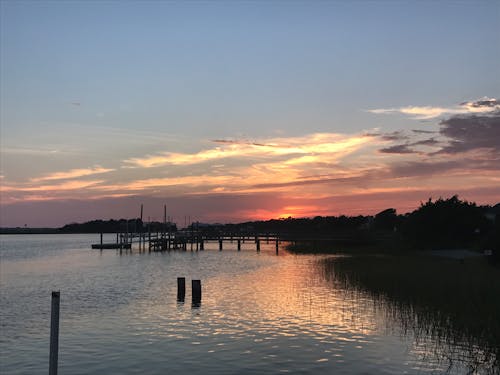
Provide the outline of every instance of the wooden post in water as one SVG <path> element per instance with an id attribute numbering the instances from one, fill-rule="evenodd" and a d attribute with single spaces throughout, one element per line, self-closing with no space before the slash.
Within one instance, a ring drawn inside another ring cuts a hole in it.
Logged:
<path id="1" fill-rule="evenodd" d="M 258 239 L 256 239 L 256 244 L 257 252 L 260 252 L 260 240 Z"/>
<path id="2" fill-rule="evenodd" d="M 59 321 L 60 299 L 60 292 L 52 291 L 51 304 L 51 316 L 50 339 L 49 369 L 49 375 L 57 375 L 58 367 L 58 352 L 59 330 Z"/>
<path id="3" fill-rule="evenodd" d="M 201 280 L 192 280 L 192 302 L 193 304 L 197 304 L 201 303 L 202 294 L 201 285 Z"/>
<path id="4" fill-rule="evenodd" d="M 150 253 L 151 251 L 151 227 L 149 222 L 148 227 L 148 249 Z"/>
<path id="5" fill-rule="evenodd" d="M 116 233 L 116 242 L 118 245 L 119 241 L 119 233 Z"/>
<path id="6" fill-rule="evenodd" d="M 185 296 L 185 278 L 183 277 L 178 277 L 177 280 L 178 289 L 177 292 L 177 301 L 182 302 L 184 302 Z"/>
<path id="7" fill-rule="evenodd" d="M 223 240 L 221 239 L 219 239 L 219 251 L 222 251 L 223 247 Z"/>
<path id="8" fill-rule="evenodd" d="M 200 240 L 200 251 L 203 251 L 204 249 L 204 243 L 203 236 Z"/>
<path id="9" fill-rule="evenodd" d="M 237 250 L 240 251 L 241 251 L 241 241 L 239 238 L 237 241 Z"/>
<path id="10" fill-rule="evenodd" d="M 279 253 L 279 240 L 277 236 L 276 238 L 276 243 L 275 245 L 276 255 L 280 254 Z"/>
<path id="11" fill-rule="evenodd" d="M 101 249 L 102 251 L 103 243 L 103 234 L 101 231 L 100 236 L 100 243 Z"/>

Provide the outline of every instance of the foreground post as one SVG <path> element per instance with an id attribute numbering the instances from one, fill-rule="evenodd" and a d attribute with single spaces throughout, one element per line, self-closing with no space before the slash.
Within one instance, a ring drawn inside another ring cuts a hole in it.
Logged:
<path id="1" fill-rule="evenodd" d="M 57 375 L 58 365 L 58 350 L 59 328 L 59 321 L 60 299 L 60 292 L 52 291 L 51 308 L 51 319 L 50 342 L 49 370 L 49 375 Z"/>
<path id="2" fill-rule="evenodd" d="M 183 277 L 178 277 L 177 280 L 178 289 L 177 294 L 177 299 L 179 302 L 183 302 L 185 298 L 185 278 Z"/>
<path id="3" fill-rule="evenodd" d="M 201 287 L 201 280 L 192 280 L 192 303 L 195 304 L 200 304 L 201 302 L 201 292 L 202 294 Z"/>

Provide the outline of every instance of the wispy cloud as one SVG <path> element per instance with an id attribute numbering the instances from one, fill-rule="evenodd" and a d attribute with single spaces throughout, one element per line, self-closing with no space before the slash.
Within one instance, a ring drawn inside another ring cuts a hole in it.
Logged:
<path id="1" fill-rule="evenodd" d="M 500 101 L 497 99 L 485 97 L 477 100 L 464 102 L 452 107 L 426 106 L 407 106 L 395 108 L 371 109 L 367 111 L 376 114 L 403 114 L 417 120 L 422 120 L 431 119 L 446 115 L 469 114 L 486 114 L 500 110 Z"/>
<path id="2" fill-rule="evenodd" d="M 54 192 L 59 192 L 63 191 L 83 189 L 104 182 L 104 180 L 92 180 L 84 181 L 77 180 L 73 181 L 70 181 L 58 184 L 46 185 L 32 185 L 26 186 L 18 185 L 14 186 L 10 185 L 0 185 L 0 191 L 5 192 L 47 192 L 45 193 Z"/>
<path id="3" fill-rule="evenodd" d="M 103 168 L 99 166 L 92 167 L 94 168 L 73 169 L 68 171 L 62 172 L 55 172 L 44 176 L 30 179 L 33 182 L 39 182 L 53 180 L 60 180 L 77 178 L 114 171 L 114 169 L 107 168 Z"/>
<path id="4" fill-rule="evenodd" d="M 320 155 L 328 154 L 341 156 L 354 151 L 371 140 L 365 135 L 357 135 L 349 136 L 332 133 L 316 133 L 302 137 L 271 139 L 265 142 L 251 142 L 231 140 L 216 140 L 221 146 L 193 153 L 175 153 L 171 152 L 155 155 L 128 159 L 124 161 L 126 165 L 133 167 L 152 168 L 167 165 L 190 165 L 215 160 L 233 158 L 263 158 L 295 155 L 303 161 L 311 161 L 320 159 Z"/>

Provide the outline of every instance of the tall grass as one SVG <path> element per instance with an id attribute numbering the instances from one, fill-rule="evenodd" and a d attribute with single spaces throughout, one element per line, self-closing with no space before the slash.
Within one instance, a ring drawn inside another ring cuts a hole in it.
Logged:
<path id="1" fill-rule="evenodd" d="M 448 359 L 465 362 L 472 372 L 478 369 L 493 374 L 500 374 L 500 270 L 487 265 L 484 259 L 470 259 L 463 261 L 426 256 L 410 255 L 402 256 L 384 255 L 382 256 L 357 256 L 325 259 L 323 264 L 325 272 L 337 281 L 344 283 L 346 287 L 371 294 L 375 300 L 385 305 L 390 319 L 398 322 L 402 332 L 411 332 L 417 340 L 429 337 L 438 344 L 441 351 L 434 353 Z M 459 353 L 452 353 L 457 346 L 466 348 Z"/>

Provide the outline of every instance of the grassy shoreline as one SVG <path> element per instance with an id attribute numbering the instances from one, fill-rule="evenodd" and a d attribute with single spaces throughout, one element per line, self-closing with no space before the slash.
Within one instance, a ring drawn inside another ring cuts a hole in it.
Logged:
<path id="1" fill-rule="evenodd" d="M 420 253 L 399 255 L 358 255 L 343 257 L 327 258 L 321 261 L 328 278 L 344 284 L 349 289 L 369 293 L 377 301 L 387 306 L 392 319 L 399 321 L 402 331 L 411 331 L 417 339 L 430 336 L 448 350 L 453 351 L 452 347 L 457 344 L 464 348 L 468 356 L 467 365 L 472 368 L 482 368 L 487 373 L 500 374 L 500 297 L 500 268 L 490 267 L 484 257 L 476 257 L 468 259 L 464 262 L 453 259 L 436 257 Z M 465 358 L 456 358 L 457 363 Z M 479 362 L 473 363 L 476 356 Z M 443 353 L 448 356 L 454 353 Z"/>

